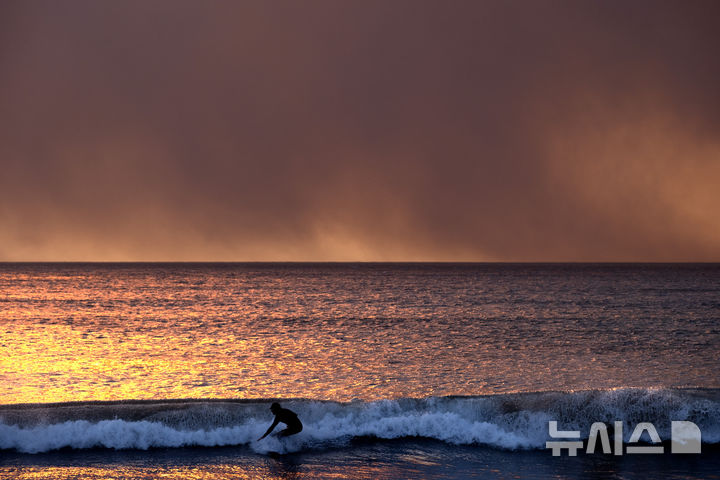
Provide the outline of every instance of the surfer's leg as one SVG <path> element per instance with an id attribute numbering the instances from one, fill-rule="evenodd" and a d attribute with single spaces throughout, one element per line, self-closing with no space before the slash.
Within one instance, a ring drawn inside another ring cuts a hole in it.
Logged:
<path id="1" fill-rule="evenodd" d="M 285 437 L 299 433 L 302 429 L 303 428 L 287 428 L 278 433 L 278 437 Z"/>

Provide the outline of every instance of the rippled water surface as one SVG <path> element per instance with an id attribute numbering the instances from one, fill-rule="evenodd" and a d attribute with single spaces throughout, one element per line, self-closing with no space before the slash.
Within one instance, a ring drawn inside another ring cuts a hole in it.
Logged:
<path id="1" fill-rule="evenodd" d="M 205 264 L 0 264 L 0 404 L 81 400 L 296 397 L 339 400 L 462 395 L 597 388 L 679 386 L 720 387 L 717 359 L 720 352 L 720 267 L 716 265 L 581 265 Z"/>

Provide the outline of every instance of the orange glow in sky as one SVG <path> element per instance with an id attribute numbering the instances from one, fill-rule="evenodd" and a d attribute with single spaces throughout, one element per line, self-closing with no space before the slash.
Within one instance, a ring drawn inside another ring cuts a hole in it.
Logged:
<path id="1" fill-rule="evenodd" d="M 0 107 L 0 261 L 720 261 L 720 144 L 718 138 L 720 69 L 717 2 L 456 2 L 293 2 L 209 4 L 177 2 L 171 16 L 157 4 L 133 3 L 112 6 L 81 0 L 67 4 L 10 2 L 0 7 Z"/>

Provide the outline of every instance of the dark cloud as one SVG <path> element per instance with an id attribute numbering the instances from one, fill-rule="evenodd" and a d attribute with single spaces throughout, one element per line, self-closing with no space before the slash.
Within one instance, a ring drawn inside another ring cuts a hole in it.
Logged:
<path id="1" fill-rule="evenodd" d="M 720 113 L 719 5 L 715 2 L 608 1 L 492 2 L 363 1 L 255 2 L 3 2 L 0 10 L 0 260 L 580 260 L 719 260 Z"/>

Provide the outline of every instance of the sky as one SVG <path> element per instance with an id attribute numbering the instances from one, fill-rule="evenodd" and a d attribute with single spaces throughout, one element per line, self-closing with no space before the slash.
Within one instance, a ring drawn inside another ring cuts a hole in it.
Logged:
<path id="1" fill-rule="evenodd" d="M 447 1 L 402 0 L 206 1 L 46 1 L 0 2 L 0 261 L 659 261 L 720 261 L 720 28 L 720 2 L 695 0 Z"/>

